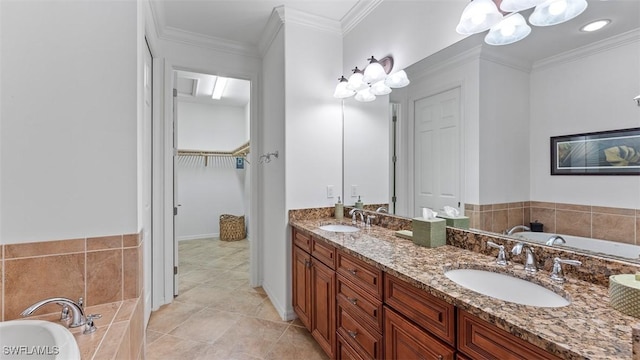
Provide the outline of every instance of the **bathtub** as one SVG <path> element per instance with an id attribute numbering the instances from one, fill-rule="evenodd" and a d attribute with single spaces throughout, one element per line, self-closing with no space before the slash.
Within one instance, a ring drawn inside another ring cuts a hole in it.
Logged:
<path id="1" fill-rule="evenodd" d="M 60 360 L 81 360 L 79 347 L 73 335 L 68 329 L 61 325 L 52 322 L 39 320 L 12 320 L 8 321 L 0 322 L 0 359 L 5 360 L 14 359 L 45 360 L 43 359 Z"/>
<path id="2" fill-rule="evenodd" d="M 565 244 L 555 244 L 552 246 L 563 246 L 585 250 L 598 253 L 605 254 L 636 260 L 638 260 L 640 256 L 640 246 L 616 242 L 575 236 L 540 232 L 520 232 L 513 234 L 514 237 L 545 244 L 550 237 L 556 235 L 562 236 L 566 242 Z"/>

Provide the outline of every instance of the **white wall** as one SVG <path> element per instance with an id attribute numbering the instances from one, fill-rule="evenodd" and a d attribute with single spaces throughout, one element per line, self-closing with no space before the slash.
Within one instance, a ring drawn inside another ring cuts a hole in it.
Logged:
<path id="1" fill-rule="evenodd" d="M 530 125 L 531 141 L 531 196 L 532 200 L 640 209 L 640 176 L 550 176 L 550 137 L 564 135 L 629 128 L 640 126 L 640 109 L 632 99 L 640 93 L 640 30 L 636 31 L 604 43 L 602 48 L 595 47 L 585 56 L 579 52 L 562 57 L 535 69 L 531 75 L 531 121 Z"/>
<path id="2" fill-rule="evenodd" d="M 529 71 L 504 65 L 482 57 L 479 67 L 480 85 L 479 97 L 480 113 L 478 128 L 479 134 L 480 150 L 478 155 L 479 184 L 478 201 L 472 204 L 487 204 L 529 201 L 529 162 Z M 468 167 L 475 166 L 467 162 Z"/>
<path id="3" fill-rule="evenodd" d="M 351 74 L 350 70 L 357 66 L 362 69 L 368 63 L 366 59 L 373 56 L 379 59 L 387 55 L 392 55 L 395 61 L 394 70 L 400 70 L 464 38 L 453 30 L 459 21 L 459 17 L 468 2 L 462 1 L 440 0 L 418 1 L 395 1 L 383 1 L 353 28 L 349 30 L 344 38 L 343 73 L 347 76 Z"/>
<path id="4" fill-rule="evenodd" d="M 245 215 L 245 181 L 246 169 L 236 169 L 235 158 L 230 157 L 220 158 L 209 157 L 206 166 L 203 157 L 179 157 L 177 164 L 177 181 L 178 201 L 181 206 L 176 221 L 176 238 L 182 240 L 215 237 L 220 235 L 219 218 L 221 214 Z M 248 141 L 248 134 L 245 107 L 224 106 L 187 102 L 180 102 L 178 106 L 178 148 L 186 150 L 231 151 Z"/>
<path id="5" fill-rule="evenodd" d="M 0 235 L 0 243 L 15 243 L 129 233 L 137 233 L 137 51 L 137 4 L 132 2 L 95 1 L 89 2 L 1 1 L 0 40 L 2 47 L 1 61 L 2 69 L 0 124 L 1 210 L 2 231 Z"/>
<path id="6" fill-rule="evenodd" d="M 262 251 L 260 255 L 262 263 L 262 284 L 274 306 L 282 317 L 286 317 L 290 300 L 287 294 L 291 290 L 287 289 L 290 257 L 289 247 L 286 229 L 287 219 L 285 199 L 285 162 L 288 155 L 285 148 L 285 76 L 284 29 L 281 27 L 263 57 L 262 76 L 262 120 L 260 136 L 261 148 L 257 149 L 256 157 L 264 153 L 278 151 L 279 157 L 266 164 L 258 165 L 258 175 L 261 179 L 260 184 L 259 227 L 262 238 Z"/>
<path id="7" fill-rule="evenodd" d="M 388 96 L 380 96 L 374 102 L 360 103 L 351 98 L 345 100 L 344 110 L 345 114 L 344 133 L 344 197 L 343 202 L 347 205 L 354 205 L 360 195 L 364 204 L 384 204 L 389 203 L 389 176 L 390 170 L 388 162 L 390 147 L 390 140 L 389 136 L 390 124 L 389 105 Z M 352 192 L 352 185 L 357 185 L 356 197 Z"/>

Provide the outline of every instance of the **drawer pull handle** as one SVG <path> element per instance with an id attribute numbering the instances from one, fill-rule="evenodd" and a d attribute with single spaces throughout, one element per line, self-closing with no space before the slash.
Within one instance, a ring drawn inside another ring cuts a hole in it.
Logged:
<path id="1" fill-rule="evenodd" d="M 444 358 L 443 355 L 438 355 L 438 359 L 441 360 L 445 359 Z"/>
<path id="2" fill-rule="evenodd" d="M 348 335 L 353 338 L 355 339 L 358 334 L 358 332 L 356 331 L 347 330 Z"/>
<path id="3" fill-rule="evenodd" d="M 357 298 L 353 298 L 347 297 L 347 300 L 354 305 L 356 305 L 358 299 Z"/>
<path id="4" fill-rule="evenodd" d="M 308 268 L 312 267 L 310 266 L 312 265 L 310 260 L 305 259 L 305 266 Z"/>
<path id="5" fill-rule="evenodd" d="M 352 275 L 356 275 L 357 271 L 357 269 L 348 269 L 348 272 L 352 274 Z"/>

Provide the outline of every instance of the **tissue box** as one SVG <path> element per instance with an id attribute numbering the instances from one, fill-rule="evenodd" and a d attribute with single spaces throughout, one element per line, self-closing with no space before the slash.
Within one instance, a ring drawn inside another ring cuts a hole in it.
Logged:
<path id="1" fill-rule="evenodd" d="M 436 219 L 412 218 L 413 238 L 413 242 L 418 245 L 433 248 L 445 245 L 446 243 L 446 223 L 444 219 L 434 218 Z"/>
<path id="2" fill-rule="evenodd" d="M 469 218 L 465 216 L 463 216 L 451 217 L 445 214 L 441 215 L 440 214 L 436 217 L 444 219 L 446 222 L 446 226 L 448 226 L 457 228 L 462 229 L 469 229 Z"/>

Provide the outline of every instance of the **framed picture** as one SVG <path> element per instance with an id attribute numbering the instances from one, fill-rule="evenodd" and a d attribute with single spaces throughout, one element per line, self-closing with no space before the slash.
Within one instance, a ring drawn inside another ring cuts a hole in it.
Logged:
<path id="1" fill-rule="evenodd" d="M 640 175 L 640 128 L 633 128 L 619 130 L 550 137 L 551 151 L 551 175 Z"/>

